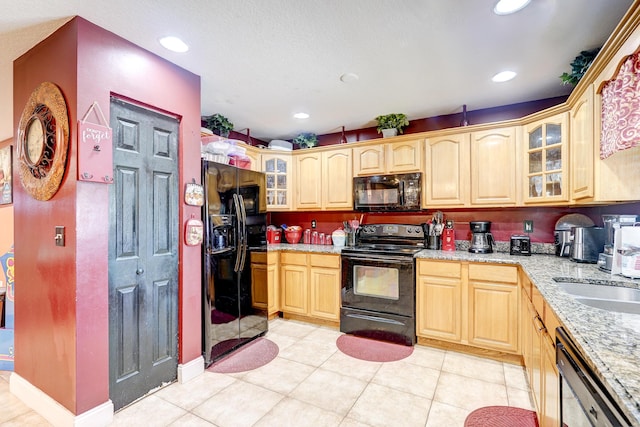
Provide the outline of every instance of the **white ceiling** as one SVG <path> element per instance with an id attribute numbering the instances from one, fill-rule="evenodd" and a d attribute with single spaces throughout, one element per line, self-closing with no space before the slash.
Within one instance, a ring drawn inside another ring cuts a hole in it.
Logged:
<path id="1" fill-rule="evenodd" d="M 569 94 L 571 87 L 562 85 L 559 77 L 580 52 L 603 44 L 634 0 L 532 0 L 528 8 L 507 17 L 493 14 L 494 0 L 111 0 L 0 0 L 0 140 L 12 137 L 12 62 L 76 14 L 202 77 L 202 115 L 221 113 L 234 122 L 237 132 L 250 127 L 252 136 L 268 141 L 272 139 L 290 139 L 300 132 L 328 133 L 374 126 L 374 116 L 395 112 L 405 112 L 410 120 L 460 112 L 464 103 L 470 111 Z M 167 34 L 179 36 L 192 47 L 185 55 L 167 52 L 156 40 Z M 489 79 L 504 68 L 519 72 L 511 82 L 496 84 Z M 339 76 L 354 72 L 360 79 L 350 83 L 342 83 Z M 293 112 L 308 111 L 310 120 L 293 119 Z"/>

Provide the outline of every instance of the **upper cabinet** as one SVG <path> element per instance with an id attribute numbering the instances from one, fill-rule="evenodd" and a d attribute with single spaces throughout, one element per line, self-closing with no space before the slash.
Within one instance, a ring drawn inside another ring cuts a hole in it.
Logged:
<path id="1" fill-rule="evenodd" d="M 465 133 L 427 138 L 425 146 L 425 173 L 423 183 L 423 208 L 428 209 L 434 207 L 461 207 L 469 205 L 469 198 L 470 176 L 469 172 L 470 160 L 470 133 Z"/>
<path id="2" fill-rule="evenodd" d="M 259 148 L 251 146 L 246 146 L 246 155 L 251 161 L 251 170 L 258 171 L 262 171 L 262 166 L 260 150 Z"/>
<path id="3" fill-rule="evenodd" d="M 525 183 L 524 202 L 531 203 L 566 202 L 568 198 L 568 113 L 562 113 L 525 125 L 524 129 L 525 148 L 524 153 L 524 178 Z"/>
<path id="4" fill-rule="evenodd" d="M 570 197 L 572 201 L 589 201 L 593 199 L 594 195 L 594 92 L 593 85 L 590 85 L 574 105 L 570 113 L 570 160 L 569 169 L 571 173 L 570 187 L 571 191 Z"/>
<path id="5" fill-rule="evenodd" d="M 293 206 L 292 197 L 291 183 L 293 179 L 293 173 L 291 165 L 292 161 L 291 154 L 287 154 L 263 153 L 261 157 L 262 161 L 262 171 L 266 174 L 267 190 L 267 209 L 275 211 L 282 210 L 289 210 Z"/>
<path id="6" fill-rule="evenodd" d="M 295 191 L 295 209 L 302 210 L 353 209 L 352 182 L 352 163 L 351 148 L 340 148 L 332 150 L 322 151 L 301 150 L 294 155 L 296 168 Z"/>
<path id="7" fill-rule="evenodd" d="M 516 127 L 506 127 L 471 133 L 471 175 L 470 179 L 471 185 L 471 206 L 515 206 L 518 201 L 516 185 L 518 169 L 517 152 Z"/>
<path id="8" fill-rule="evenodd" d="M 420 172 L 422 164 L 422 149 L 423 139 L 413 139 L 394 142 L 366 145 L 353 148 L 353 172 L 354 176 L 361 176 L 381 174 L 387 174 Z"/>

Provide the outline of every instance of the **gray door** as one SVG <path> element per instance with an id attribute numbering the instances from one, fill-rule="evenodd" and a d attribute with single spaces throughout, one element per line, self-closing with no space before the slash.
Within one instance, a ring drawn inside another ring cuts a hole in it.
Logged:
<path id="1" fill-rule="evenodd" d="M 111 125 L 113 132 L 114 183 L 110 186 L 109 219 L 109 322 L 110 397 L 116 410 L 145 395 L 151 390 L 177 378 L 178 290 L 178 162 L 177 153 L 179 124 L 178 120 L 111 98 Z"/>

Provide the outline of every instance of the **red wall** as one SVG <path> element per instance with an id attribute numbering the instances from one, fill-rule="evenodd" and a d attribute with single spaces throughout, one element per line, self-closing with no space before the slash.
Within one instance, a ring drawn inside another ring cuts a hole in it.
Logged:
<path id="1" fill-rule="evenodd" d="M 16 293 L 15 372 L 75 414 L 80 414 L 107 401 L 109 397 L 108 370 L 108 185 L 76 181 L 77 122 L 96 100 L 109 122 L 109 97 L 113 94 L 180 117 L 180 189 L 194 178 L 199 182 L 200 78 L 80 18 L 74 18 L 51 36 L 14 62 L 14 122 L 16 130 L 22 109 L 31 91 L 42 81 L 52 81 L 60 87 L 67 101 L 71 128 L 68 166 L 61 189 L 49 202 L 35 201 L 18 185 L 14 186 L 16 282 Z M 180 279 L 179 340 L 180 364 L 200 357 L 200 248 L 180 245 Z M 63 248 L 53 246 L 54 225 L 65 225 L 67 232 L 67 245 Z M 181 195 L 179 213 L 182 225 L 192 215 L 200 216 L 199 208 L 185 206 Z M 180 225 L 180 242 L 184 241 Z"/>
<path id="2" fill-rule="evenodd" d="M 511 234 L 523 234 L 523 220 L 534 220 L 534 232 L 530 234 L 532 242 L 553 243 L 554 239 L 553 233 L 556 221 L 563 215 L 573 213 L 579 213 L 589 216 L 597 226 L 603 226 L 601 218 L 602 214 L 633 214 L 640 215 L 640 203 L 625 204 L 593 207 L 582 207 L 578 208 L 560 207 L 503 208 L 487 209 L 459 209 L 443 210 L 445 219 L 453 219 L 454 225 L 456 240 L 470 240 L 469 221 L 492 221 L 491 230 L 494 237 L 497 241 L 509 241 Z M 423 212 L 403 213 L 381 213 L 337 212 L 270 213 L 270 223 L 279 226 L 283 224 L 292 225 L 299 225 L 305 228 L 310 228 L 312 219 L 316 219 L 318 232 L 330 233 L 337 228 L 342 227 L 342 221 L 346 220 L 363 218 L 363 223 L 399 223 L 418 224 L 430 220 L 435 210 L 431 209 Z"/>

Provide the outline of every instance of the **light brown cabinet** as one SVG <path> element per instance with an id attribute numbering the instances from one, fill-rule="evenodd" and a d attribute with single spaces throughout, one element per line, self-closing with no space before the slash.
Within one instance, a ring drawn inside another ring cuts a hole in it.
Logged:
<path id="1" fill-rule="evenodd" d="M 590 85 L 576 102 L 570 113 L 570 158 L 569 169 L 571 173 L 570 189 L 571 187 L 570 197 L 572 201 L 579 201 L 583 200 L 588 201 L 593 200 L 594 194 L 594 90 L 593 85 Z"/>
<path id="2" fill-rule="evenodd" d="M 262 171 L 262 165 L 260 149 L 256 147 L 250 146 L 246 146 L 246 155 L 251 161 L 251 170 L 258 171 Z"/>
<path id="3" fill-rule="evenodd" d="M 523 339 L 522 350 L 526 373 L 528 378 L 541 427 L 557 427 L 559 423 L 559 375 L 555 363 L 555 329 L 560 323 L 535 286 L 531 286 L 530 280 L 525 276 L 522 280 L 523 288 L 528 285 L 532 291 L 530 296 L 523 290 L 522 295 L 523 314 L 521 322 L 522 335 Z"/>
<path id="4" fill-rule="evenodd" d="M 340 310 L 340 256 L 336 254 L 328 254 L 281 252 L 280 259 L 281 309 L 286 318 L 303 318 L 308 321 L 339 326 Z"/>
<path id="5" fill-rule="evenodd" d="M 469 264 L 469 343 L 481 347 L 507 352 L 518 352 L 519 287 L 517 266 L 509 266 Z"/>
<path id="6" fill-rule="evenodd" d="M 266 175 L 266 198 L 268 211 L 279 211 L 288 210 L 293 207 L 292 192 L 293 171 L 291 154 L 262 153 L 261 157 L 262 165 L 262 170 Z"/>
<path id="7" fill-rule="evenodd" d="M 421 260 L 417 261 L 418 274 L 416 292 L 417 335 L 432 338 L 457 342 L 462 342 L 462 290 L 463 286 L 462 267 L 461 263 Z"/>
<path id="8" fill-rule="evenodd" d="M 562 113 L 525 125 L 524 130 L 525 139 L 524 160 L 524 193 L 523 197 L 526 204 L 536 203 L 565 202 L 569 201 L 568 170 L 568 113 Z"/>
<path id="9" fill-rule="evenodd" d="M 296 153 L 294 156 L 296 168 L 295 178 L 295 206 L 297 210 L 341 210 L 353 208 L 353 199 L 352 190 L 353 186 L 352 173 L 352 163 L 351 148 L 333 149 L 335 150 Z"/>
<path id="10" fill-rule="evenodd" d="M 519 350 L 518 344 L 519 296 L 518 288 L 519 284 L 517 266 L 435 261 L 422 259 L 417 261 L 418 274 L 416 296 L 417 336 L 426 338 L 446 341 L 504 353 L 518 354 Z"/>
<path id="11" fill-rule="evenodd" d="M 471 206 L 515 206 L 518 202 L 516 183 L 518 179 L 517 140 L 516 127 L 506 127 L 471 133 L 471 175 L 470 179 L 471 185 Z"/>
<path id="12" fill-rule="evenodd" d="M 386 143 L 382 143 L 370 144 L 359 146 L 353 148 L 353 172 L 354 176 L 361 176 L 381 174 L 390 174 L 420 172 L 422 167 L 422 146 L 425 139 L 412 139 Z"/>
<path id="13" fill-rule="evenodd" d="M 251 257 L 252 289 L 252 306 L 259 309 L 267 311 L 269 318 L 275 317 L 280 309 L 279 293 L 278 274 L 278 262 L 279 254 L 276 252 L 252 252 Z"/>
<path id="14" fill-rule="evenodd" d="M 444 207 L 455 207 L 468 206 L 470 199 L 470 133 L 465 133 L 427 138 L 425 146 L 425 169 L 423 191 L 423 208 Z"/>

